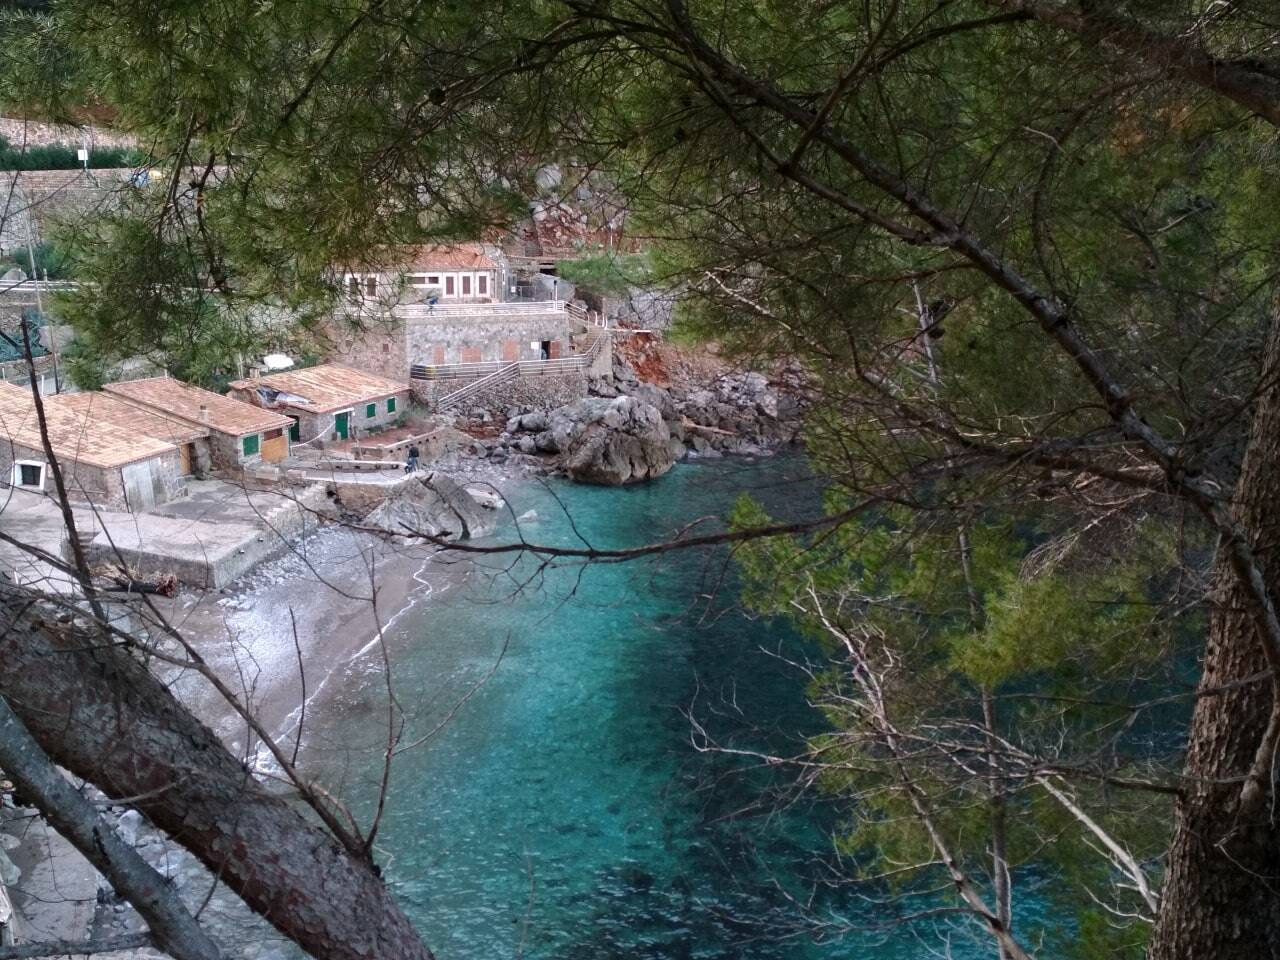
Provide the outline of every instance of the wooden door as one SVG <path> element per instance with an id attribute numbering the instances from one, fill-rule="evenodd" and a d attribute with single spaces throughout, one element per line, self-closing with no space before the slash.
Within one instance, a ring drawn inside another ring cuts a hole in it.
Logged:
<path id="1" fill-rule="evenodd" d="M 262 461 L 274 463 L 282 461 L 288 455 L 288 441 L 282 428 L 265 432 L 261 449 Z"/>
<path id="2" fill-rule="evenodd" d="M 194 445 L 190 443 L 184 443 L 179 446 L 180 460 L 180 475 L 185 477 L 193 475 L 194 449 Z"/>
<path id="3" fill-rule="evenodd" d="M 343 440 L 347 439 L 349 435 L 349 423 L 350 411 L 344 411 L 334 415 L 334 429 L 338 439 Z"/>

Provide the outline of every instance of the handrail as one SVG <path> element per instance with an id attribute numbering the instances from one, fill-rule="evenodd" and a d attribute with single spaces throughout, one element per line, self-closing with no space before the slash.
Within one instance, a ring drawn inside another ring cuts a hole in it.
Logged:
<path id="1" fill-rule="evenodd" d="M 444 411 L 484 389 L 520 375 L 520 362 L 512 362 L 486 377 L 468 384 L 437 399 L 435 406 L 437 410 Z"/>

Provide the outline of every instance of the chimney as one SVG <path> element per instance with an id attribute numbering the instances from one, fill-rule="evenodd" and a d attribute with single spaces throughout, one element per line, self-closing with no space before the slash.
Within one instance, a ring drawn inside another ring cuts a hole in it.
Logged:
<path id="1" fill-rule="evenodd" d="M 199 409 L 199 420 L 206 423 L 209 421 L 209 412 L 206 404 L 201 403 Z"/>

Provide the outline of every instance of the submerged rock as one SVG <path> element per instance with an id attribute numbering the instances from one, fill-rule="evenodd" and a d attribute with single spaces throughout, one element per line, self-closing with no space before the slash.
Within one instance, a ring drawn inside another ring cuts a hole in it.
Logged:
<path id="1" fill-rule="evenodd" d="M 474 538 L 488 535 L 497 528 L 492 509 L 486 510 L 465 487 L 442 473 L 434 472 L 399 485 L 366 519 L 368 523 L 409 539 L 417 537 L 442 537 L 447 539 Z"/>

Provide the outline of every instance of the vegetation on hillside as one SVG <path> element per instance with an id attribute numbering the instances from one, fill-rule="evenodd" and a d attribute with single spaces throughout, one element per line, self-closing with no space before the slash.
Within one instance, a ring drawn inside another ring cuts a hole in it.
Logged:
<path id="1" fill-rule="evenodd" d="M 754 605 L 790 616 L 826 646 L 812 692 L 831 729 L 794 757 L 760 757 L 845 805 L 843 876 L 907 923 L 963 923 L 1003 960 L 1076 951 L 1093 956 L 1256 960 L 1280 942 L 1274 880 L 1279 875 L 1280 555 L 1270 542 L 1280 495 L 1280 197 L 1275 188 L 1280 104 L 1279 23 L 1261 0 L 1206 6 L 1137 0 L 1107 6 L 1067 0 L 885 0 L 857 5 L 691 0 L 435 5 L 277 2 L 209 4 L 158 17 L 153 3 L 64 0 L 48 14 L 19 14 L 39 42 L 1 59 L 0 98 L 100 99 L 148 139 L 169 169 L 196 172 L 75 230 L 77 261 L 92 287 L 65 307 L 89 348 L 104 355 L 156 351 L 211 374 L 262 332 L 260 308 L 294 307 L 314 322 L 334 300 L 334 269 L 392 244 L 479 236 L 524 215 L 538 158 L 572 152 L 577 166 L 603 171 L 629 201 L 629 226 L 650 241 L 652 273 L 684 290 L 683 331 L 719 340 L 739 358 L 797 364 L 816 394 L 805 442 L 832 491 L 822 524 L 740 548 Z M 226 851 L 252 849 L 269 866 L 314 836 L 277 818 L 271 835 L 226 840 L 210 807 L 111 780 L 210 864 L 287 935 L 322 956 L 359 957 L 368 929 L 392 930 L 394 953 L 426 954 L 377 883 L 372 841 L 301 780 L 293 783 L 332 836 L 368 910 L 318 935 L 307 916 L 331 916 L 332 887 L 276 871 L 270 886 Z M 590 283 L 623 283 L 631 265 L 589 261 L 577 268 Z M 73 770 L 87 743 L 72 729 L 46 748 Z M 746 504 L 736 519 L 747 542 L 768 519 Z M 182 707 L 158 695 L 146 704 L 181 718 Z M 1048 894 L 1053 915 L 1025 911 Z M 816 937 L 836 921 L 812 917 Z"/>

